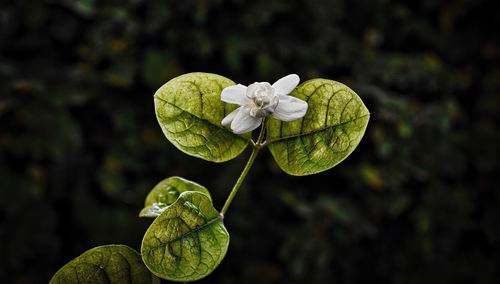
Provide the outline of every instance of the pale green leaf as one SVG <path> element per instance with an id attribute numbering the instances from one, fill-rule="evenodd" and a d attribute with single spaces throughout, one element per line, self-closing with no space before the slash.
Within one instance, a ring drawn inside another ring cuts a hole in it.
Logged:
<path id="1" fill-rule="evenodd" d="M 215 74 L 205 73 L 189 73 L 172 79 L 160 88 L 155 94 L 154 99 L 157 119 L 167 139 L 179 149 L 190 155 L 214 162 L 222 162 L 230 160 L 239 155 L 248 145 L 248 139 L 234 134 L 229 128 L 224 128 L 221 124 L 222 119 L 238 106 L 224 103 L 220 100 L 220 94 L 225 87 L 236 84 L 229 79 Z"/>
<path id="2" fill-rule="evenodd" d="M 278 164 L 286 173 L 299 176 L 318 173 L 333 167 L 345 159 L 356 148 L 364 134 L 370 115 L 368 110 L 355 92 L 343 84 L 335 81 L 323 79 L 313 79 L 298 86 L 290 95 L 302 99 L 308 103 L 308 111 L 303 118 L 290 122 L 284 122 L 271 118 L 268 123 L 267 136 L 270 151 Z"/>
<path id="3" fill-rule="evenodd" d="M 203 193 L 188 191 L 181 194 L 173 204 L 167 207 L 161 215 L 155 219 L 147 231 L 142 242 L 141 252 L 144 263 L 155 275 L 168 280 L 179 281 L 192 281 L 200 279 L 211 273 L 218 265 L 224 257 L 227 251 L 229 243 L 229 236 L 219 212 L 215 210 L 209 197 Z"/>
<path id="4" fill-rule="evenodd" d="M 175 202 L 181 193 L 187 191 L 197 191 L 206 194 L 210 198 L 210 193 L 205 187 L 194 182 L 178 177 L 170 177 L 165 179 L 156 185 L 150 192 L 146 198 L 144 207 L 139 214 L 140 217 L 151 217 L 155 218 L 163 212 L 167 206 Z"/>
<path id="5" fill-rule="evenodd" d="M 149 271 L 143 263 L 140 256 L 136 251 L 129 247 L 124 245 L 107 245 L 94 248 L 89 250 L 65 265 L 56 273 L 50 281 L 50 284 L 67 283 L 119 283 L 140 284 L 160 283 L 160 280 Z"/>

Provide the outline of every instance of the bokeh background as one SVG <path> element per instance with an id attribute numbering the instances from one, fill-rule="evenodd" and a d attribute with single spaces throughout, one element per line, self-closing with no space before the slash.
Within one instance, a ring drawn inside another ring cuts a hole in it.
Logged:
<path id="1" fill-rule="evenodd" d="M 365 137 L 351 156 L 332 170 L 308 177 L 291 177 L 280 171 L 267 150 L 259 157 L 229 211 L 225 223 L 232 237 L 229 252 L 216 271 L 199 283 L 498 283 L 500 276 L 500 194 L 499 190 L 500 108 L 500 1 L 472 0 L 440 1 L 427 0 L 402 2 L 385 0 L 337 1 L 302 0 L 92 1 L 49 0 L 29 1 L 19 0 L 0 3 L 0 283 L 46 283 L 63 264 L 96 245 L 120 243 L 139 249 L 142 237 L 151 221 L 136 217 L 149 190 L 161 179 L 177 174 L 209 187 L 217 209 L 221 207 L 250 152 L 224 164 L 214 164 L 182 154 L 165 139 L 156 121 L 152 95 L 163 83 L 180 74 L 195 71 L 218 73 L 244 84 L 260 81 L 273 81 L 289 73 L 298 73 L 303 80 L 320 77 L 344 82 L 358 93 L 372 113 Z"/>

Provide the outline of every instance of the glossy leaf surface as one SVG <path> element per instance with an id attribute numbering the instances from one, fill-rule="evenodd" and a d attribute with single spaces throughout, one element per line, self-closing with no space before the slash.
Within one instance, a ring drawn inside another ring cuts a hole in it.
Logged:
<path id="1" fill-rule="evenodd" d="M 289 174 L 298 176 L 314 174 L 330 169 L 342 161 L 356 148 L 364 134 L 369 118 L 369 112 L 357 94 L 345 85 L 335 81 L 323 79 L 313 79 L 298 86 L 290 95 L 302 99 L 308 103 L 308 111 L 303 118 L 290 122 L 283 122 L 273 118 L 269 119 L 267 130 L 267 139 L 269 143 L 269 148 L 279 167 Z"/>
<path id="2" fill-rule="evenodd" d="M 163 180 L 152 189 L 146 198 L 144 207 L 139 214 L 140 217 L 149 217 L 156 218 L 164 211 L 167 206 L 175 202 L 181 193 L 188 191 L 197 191 L 206 194 L 210 198 L 210 193 L 205 187 L 196 183 L 179 177 L 170 177 Z"/>
<path id="3" fill-rule="evenodd" d="M 223 103 L 220 98 L 221 92 L 225 87 L 236 84 L 231 80 L 219 75 L 207 73 L 189 73 L 172 79 L 160 88 L 155 94 L 154 99 L 157 119 L 167 139 L 179 149 L 190 155 L 214 162 L 222 162 L 230 160 L 239 155 L 248 145 L 248 140 L 235 134 L 229 129 L 223 127 L 220 123 L 225 116 L 235 109 L 236 105 Z"/>
<path id="4" fill-rule="evenodd" d="M 229 235 L 225 228 L 219 212 L 215 210 L 209 197 L 201 192 L 188 191 L 181 194 L 173 204 L 167 207 L 161 215 L 155 219 L 145 234 L 142 245 L 141 252 L 144 263 L 155 275 L 168 280 L 179 281 L 192 281 L 200 279 L 211 273 L 218 265 L 224 257 L 227 251 L 229 243 Z"/>
<path id="5" fill-rule="evenodd" d="M 149 271 L 143 263 L 140 256 L 136 251 L 129 247 L 124 245 L 107 245 L 91 249 L 73 260 L 61 268 L 51 279 L 50 284 L 67 283 L 116 283 L 143 284 L 160 283 L 160 280 Z"/>

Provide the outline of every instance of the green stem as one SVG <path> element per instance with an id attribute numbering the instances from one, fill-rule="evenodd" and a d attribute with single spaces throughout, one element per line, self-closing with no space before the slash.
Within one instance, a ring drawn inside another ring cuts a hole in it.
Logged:
<path id="1" fill-rule="evenodd" d="M 255 148 L 253 148 L 251 155 L 246 165 L 233 188 L 226 201 L 220 213 L 224 216 L 226 213 L 230 205 L 243 181 L 248 173 L 256 158 L 259 151 L 259 149 Z"/>
<path id="2" fill-rule="evenodd" d="M 251 155 L 238 179 L 232 189 L 221 211 L 222 218 L 225 215 L 232 201 L 237 193 L 239 188 L 243 182 L 246 177 L 256 158 L 259 152 L 262 147 L 262 141 L 264 137 L 266 122 L 264 118 L 261 128 L 257 142 L 253 144 L 253 147 Z"/>

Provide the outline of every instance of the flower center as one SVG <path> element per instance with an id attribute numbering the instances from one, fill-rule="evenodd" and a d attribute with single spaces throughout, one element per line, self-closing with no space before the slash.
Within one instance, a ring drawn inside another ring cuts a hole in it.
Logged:
<path id="1" fill-rule="evenodd" d="M 275 93 L 274 89 L 269 83 L 265 82 L 259 83 L 258 82 L 250 85 L 247 89 L 246 95 L 249 100 L 246 106 L 250 109 L 250 115 L 254 117 L 265 117 L 273 113 L 277 106 L 279 101 L 279 97 Z"/>

